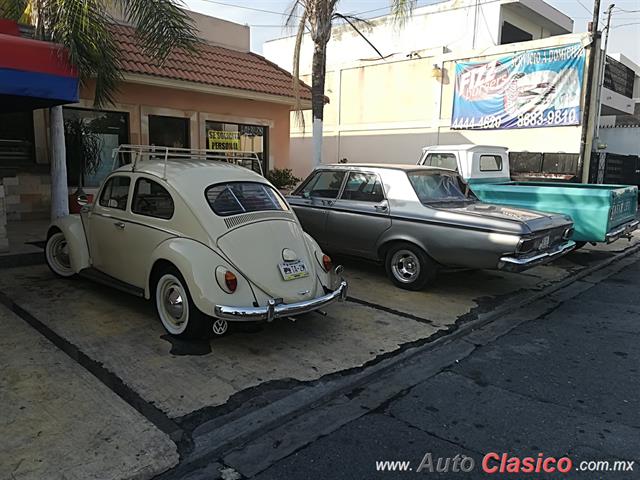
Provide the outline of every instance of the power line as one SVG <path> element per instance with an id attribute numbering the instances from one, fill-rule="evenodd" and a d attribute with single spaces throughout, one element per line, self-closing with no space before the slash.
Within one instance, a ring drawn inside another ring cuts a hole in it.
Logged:
<path id="1" fill-rule="evenodd" d="M 288 13 L 274 11 L 240 5 L 222 2 L 215 0 L 199 0 L 201 1 L 209 3 L 241 9 L 277 15 L 286 17 L 290 17 Z M 300 15 L 291 15 L 295 18 L 300 18 Z"/>
<path id="2" fill-rule="evenodd" d="M 616 29 L 622 27 L 636 25 L 640 25 L 640 22 L 630 22 L 632 23 L 627 23 L 614 26 L 612 29 Z"/>

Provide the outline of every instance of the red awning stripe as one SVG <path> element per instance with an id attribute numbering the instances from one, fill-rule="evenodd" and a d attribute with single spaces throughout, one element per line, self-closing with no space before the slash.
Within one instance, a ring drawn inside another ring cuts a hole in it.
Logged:
<path id="1" fill-rule="evenodd" d="M 18 37 L 10 35 L 0 34 L 0 68 L 4 68 L 29 72 L 41 73 L 65 77 L 77 77 L 76 69 L 70 64 L 66 50 L 61 46 L 57 44 Z"/>

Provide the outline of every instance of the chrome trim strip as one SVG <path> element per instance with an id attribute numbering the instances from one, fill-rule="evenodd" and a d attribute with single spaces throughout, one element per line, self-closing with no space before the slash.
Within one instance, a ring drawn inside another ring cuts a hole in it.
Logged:
<path id="1" fill-rule="evenodd" d="M 605 235 L 606 243 L 612 243 L 622 237 L 628 237 L 633 231 L 637 230 L 639 225 L 640 225 L 640 221 L 636 220 L 632 220 L 610 231 Z"/>
<path id="2" fill-rule="evenodd" d="M 229 321 L 258 321 L 265 320 L 270 322 L 277 318 L 293 316 L 309 312 L 320 308 L 336 301 L 343 301 L 347 298 L 348 285 L 346 281 L 342 280 L 339 287 L 334 291 L 319 298 L 301 302 L 289 304 L 276 304 L 274 299 L 270 299 L 267 306 L 259 307 L 242 307 L 236 306 L 216 305 L 214 309 L 214 316 Z"/>
<path id="3" fill-rule="evenodd" d="M 501 257 L 498 263 L 498 269 L 501 270 L 513 272 L 521 272 L 534 266 L 546 263 L 562 256 L 571 251 L 575 248 L 576 244 L 574 241 L 567 241 L 535 255 L 523 257 L 517 257 L 507 256 Z"/>

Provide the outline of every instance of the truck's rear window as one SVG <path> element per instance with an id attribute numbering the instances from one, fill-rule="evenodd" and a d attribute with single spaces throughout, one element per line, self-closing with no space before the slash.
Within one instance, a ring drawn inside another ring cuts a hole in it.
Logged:
<path id="1" fill-rule="evenodd" d="M 284 211 L 289 209 L 286 203 L 270 186 L 261 183 L 249 182 L 231 182 L 229 183 L 214 185 L 206 189 L 205 194 L 207 201 L 214 212 L 220 216 L 228 216 L 251 212 L 262 211 L 277 210 Z"/>

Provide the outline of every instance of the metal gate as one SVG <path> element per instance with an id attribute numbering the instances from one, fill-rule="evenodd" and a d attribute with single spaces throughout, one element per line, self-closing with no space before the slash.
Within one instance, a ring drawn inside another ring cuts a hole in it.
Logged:
<path id="1" fill-rule="evenodd" d="M 623 185 L 635 185 L 640 186 L 640 157 L 632 155 L 623 155 L 603 152 L 599 153 L 593 152 L 590 173 L 590 183 L 618 184 Z"/>

